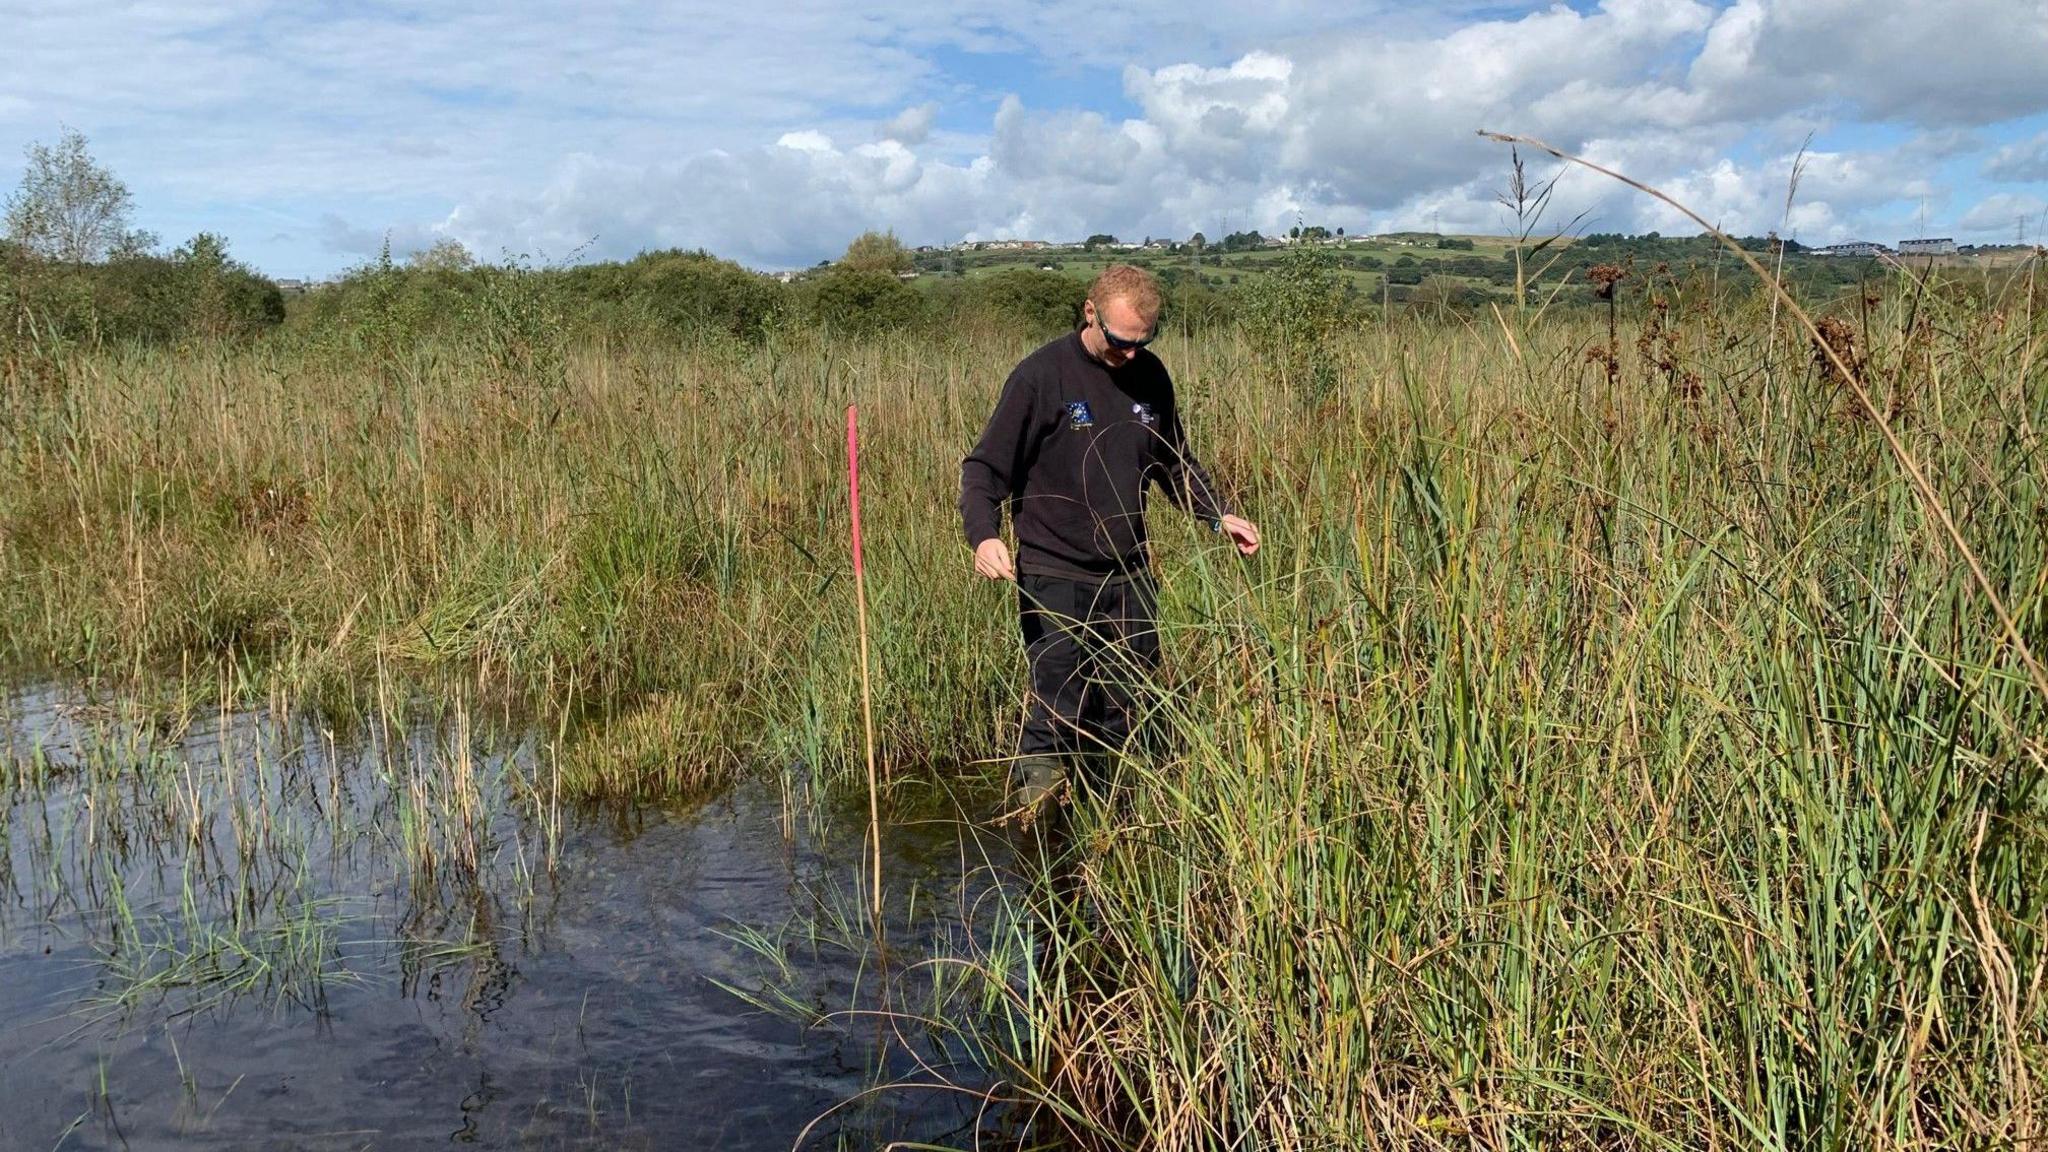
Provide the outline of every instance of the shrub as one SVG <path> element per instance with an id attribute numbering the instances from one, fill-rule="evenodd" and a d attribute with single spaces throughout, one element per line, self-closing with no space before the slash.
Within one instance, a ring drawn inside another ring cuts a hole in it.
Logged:
<path id="1" fill-rule="evenodd" d="M 924 300 L 917 291 L 893 274 L 879 271 L 834 271 L 818 279 L 810 288 L 809 311 L 814 320 L 832 331 L 849 334 L 871 332 L 907 327 L 924 315 Z"/>
<path id="2" fill-rule="evenodd" d="M 1073 277 L 1037 269 L 1013 268 L 958 284 L 953 292 L 957 311 L 982 315 L 996 322 L 1013 325 L 1031 332 L 1048 334 L 1071 329 L 1077 325 L 1087 285 Z"/>
<path id="3" fill-rule="evenodd" d="M 1167 293 L 1162 324 L 1170 323 L 1191 332 L 1202 332 L 1225 326 L 1235 318 L 1238 308 L 1233 297 L 1205 283 L 1186 278 L 1173 285 Z M 1229 279 L 1234 283 L 1239 279 L 1234 273 Z"/>
<path id="4" fill-rule="evenodd" d="M 671 250 L 645 253 L 622 264 L 588 265 L 564 273 L 571 296 L 585 297 L 617 317 L 647 320 L 673 333 L 688 336 L 722 334 L 750 341 L 759 339 L 788 305 L 788 290 L 779 283 L 702 251 Z"/>
<path id="5" fill-rule="evenodd" d="M 852 272 L 878 272 L 894 274 L 911 270 L 913 263 L 912 255 L 892 230 L 883 232 L 868 231 L 857 237 L 850 243 L 837 265 L 841 270 Z"/>
<path id="6" fill-rule="evenodd" d="M 13 307 L 24 323 L 51 339 L 88 346 L 107 342 L 170 343 L 193 338 L 240 338 L 267 331 L 284 321 L 283 295 L 272 282 L 230 258 L 220 239 L 203 233 L 171 255 L 127 254 L 99 264 L 60 264 L 41 260 L 17 248 L 0 264 Z"/>
<path id="7" fill-rule="evenodd" d="M 1276 261 L 1270 273 L 1245 291 L 1245 317 L 1250 323 L 1251 335 L 1261 353 L 1272 360 L 1286 380 L 1304 387 L 1312 400 L 1319 402 L 1336 383 L 1336 362 L 1332 344 L 1344 312 L 1335 255 L 1318 245 L 1295 245 Z"/>
<path id="8" fill-rule="evenodd" d="M 460 336 L 477 352 L 477 361 L 503 392 L 558 393 L 566 381 L 568 345 L 561 278 L 508 261 L 505 266 L 484 268 L 470 280 L 479 288 L 470 298 Z"/>

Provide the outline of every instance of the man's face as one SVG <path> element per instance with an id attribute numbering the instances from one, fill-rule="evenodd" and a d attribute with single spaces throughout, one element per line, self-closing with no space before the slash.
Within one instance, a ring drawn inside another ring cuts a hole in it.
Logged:
<path id="1" fill-rule="evenodd" d="M 1135 357 L 1140 347 L 1151 340 L 1155 334 L 1156 317 L 1145 316 L 1126 300 L 1112 299 L 1104 303 L 1088 301 L 1084 317 L 1090 325 L 1092 350 L 1098 359 L 1111 368 L 1121 367 Z"/>

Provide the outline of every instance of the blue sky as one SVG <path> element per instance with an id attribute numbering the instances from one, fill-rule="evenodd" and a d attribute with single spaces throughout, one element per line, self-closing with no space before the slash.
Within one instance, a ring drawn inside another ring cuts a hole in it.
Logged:
<path id="1" fill-rule="evenodd" d="M 618 257 L 652 247 L 703 247 L 761 268 L 810 265 L 867 228 L 891 228 L 913 244 L 1005 236 L 1174 235 L 1321 222 L 1360 233 L 1413 227 L 1502 232 L 1506 150 L 1475 138 L 1475 128 L 1532 133 L 1665 188 L 1722 225 L 1749 233 L 1778 228 L 1811 243 L 1932 233 L 1987 243 L 2048 235 L 2048 1 L 1624 0 L 1569 5 L 1225 3 L 1201 0 L 976 5 L 957 0 L 822 0 L 804 5 L 488 3 L 288 5 L 256 0 L 53 5 L 0 2 L 8 59 L 0 74 L 0 188 L 19 182 L 23 146 L 77 128 L 134 193 L 137 223 L 173 245 L 202 229 L 226 235 L 236 256 L 275 276 L 326 276 L 370 257 L 387 234 L 399 253 L 454 238 L 485 259 Z M 1553 213 L 1601 231 L 1689 231 L 1667 209 L 1578 171 L 1561 181 Z M 1788 213 L 1786 187 L 1804 143 L 1802 174 Z"/>

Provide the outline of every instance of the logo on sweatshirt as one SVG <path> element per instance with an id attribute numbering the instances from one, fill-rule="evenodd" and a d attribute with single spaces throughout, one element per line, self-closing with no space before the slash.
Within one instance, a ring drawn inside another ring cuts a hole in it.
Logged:
<path id="1" fill-rule="evenodd" d="M 1094 426 L 1094 420 L 1087 402 L 1078 400 L 1065 403 L 1064 407 L 1069 419 L 1069 425 L 1071 429 L 1078 430 L 1090 428 Z"/>
<path id="2" fill-rule="evenodd" d="M 1154 426 L 1157 422 L 1157 414 L 1151 405 L 1141 402 L 1132 404 L 1132 412 L 1141 424 L 1147 426 Z"/>

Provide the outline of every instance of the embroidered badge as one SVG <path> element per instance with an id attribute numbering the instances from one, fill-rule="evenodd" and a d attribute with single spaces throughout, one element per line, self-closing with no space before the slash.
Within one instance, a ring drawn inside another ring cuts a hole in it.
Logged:
<path id="1" fill-rule="evenodd" d="M 1141 424 L 1148 426 L 1156 425 L 1157 419 L 1156 413 L 1151 405 L 1142 402 L 1133 404 L 1132 411 Z"/>
<path id="2" fill-rule="evenodd" d="M 1094 421 L 1089 407 L 1086 401 L 1068 401 L 1064 406 L 1069 418 L 1069 425 L 1071 429 L 1079 430 L 1093 427 Z"/>

